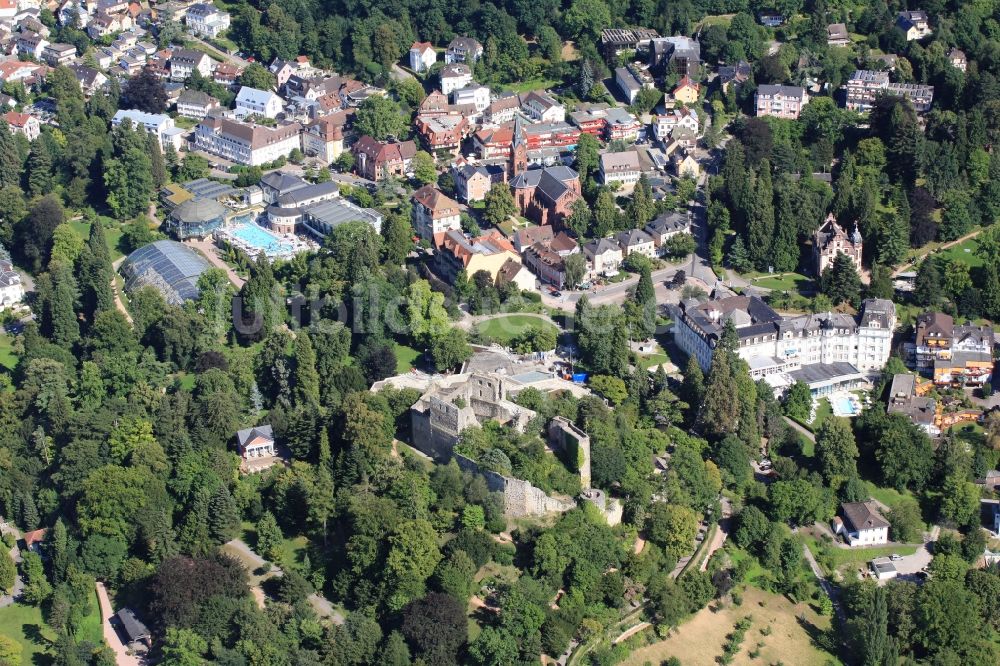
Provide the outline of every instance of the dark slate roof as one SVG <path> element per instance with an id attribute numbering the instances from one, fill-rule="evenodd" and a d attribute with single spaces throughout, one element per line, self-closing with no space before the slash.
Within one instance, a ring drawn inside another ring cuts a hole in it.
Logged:
<path id="1" fill-rule="evenodd" d="M 842 503 L 841 510 L 850 532 L 855 532 L 865 529 L 872 529 L 876 528 L 889 527 L 889 523 L 881 516 L 873 506 L 867 503 L 858 502 L 854 503 Z"/>
<path id="2" fill-rule="evenodd" d="M 669 212 L 661 215 L 646 225 L 645 229 L 652 234 L 661 234 L 678 231 L 689 227 L 689 218 L 687 214 L 679 212 Z"/>
<path id="3" fill-rule="evenodd" d="M 142 640 L 150 637 L 150 630 L 139 620 L 131 609 L 126 607 L 119 610 L 116 616 L 120 622 L 123 629 L 130 642 Z"/>

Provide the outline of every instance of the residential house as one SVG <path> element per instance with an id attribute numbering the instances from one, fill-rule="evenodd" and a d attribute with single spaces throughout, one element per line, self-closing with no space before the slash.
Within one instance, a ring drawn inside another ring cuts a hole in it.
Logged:
<path id="1" fill-rule="evenodd" d="M 257 116 L 274 119 L 283 111 L 284 101 L 275 92 L 256 89 L 246 86 L 242 86 L 235 99 L 235 114 L 237 118 L 243 119 L 249 116 Z"/>
<path id="2" fill-rule="evenodd" d="M 20 275 L 14 268 L 14 266 L 8 258 L 0 258 L 0 311 L 18 307 L 22 303 L 25 294 Z"/>
<path id="3" fill-rule="evenodd" d="M 89 37 L 94 40 L 99 40 L 105 37 L 119 33 L 126 29 L 126 24 L 131 28 L 131 20 L 127 15 L 109 14 L 101 12 L 96 14 L 90 21 L 86 27 L 86 32 Z"/>
<path id="4" fill-rule="evenodd" d="M 487 193 L 495 183 L 504 182 L 505 174 L 503 167 L 496 165 L 473 165 L 467 164 L 452 170 L 456 193 L 461 201 L 468 203 L 484 200 Z"/>
<path id="5" fill-rule="evenodd" d="M 686 149 L 673 152 L 671 159 L 674 172 L 678 178 L 690 178 L 696 181 L 701 178 L 702 172 L 701 166 L 691 151 Z"/>
<path id="6" fill-rule="evenodd" d="M 599 163 L 601 180 L 604 184 L 620 183 L 623 190 L 630 191 L 639 180 L 641 173 L 641 164 L 637 150 L 631 150 L 626 152 L 614 153 L 609 152 L 601 154 Z"/>
<path id="7" fill-rule="evenodd" d="M 308 155 L 319 156 L 323 162 L 328 164 L 337 160 L 344 151 L 344 130 L 349 116 L 347 112 L 341 111 L 333 114 L 323 116 L 307 123 L 302 136 L 303 152 Z"/>
<path id="8" fill-rule="evenodd" d="M 522 215 L 540 225 L 558 225 L 571 214 L 572 204 L 582 196 L 579 176 L 577 172 L 567 166 L 554 166 L 520 171 L 509 181 L 513 191 L 514 199 Z"/>
<path id="9" fill-rule="evenodd" d="M 869 502 L 841 503 L 839 515 L 833 519 L 833 530 L 835 534 L 844 536 L 850 546 L 866 546 L 883 545 L 888 543 L 888 532 L 890 525 L 882 516 L 876 506 Z"/>
<path id="10" fill-rule="evenodd" d="M 826 268 L 832 265 L 838 254 L 845 254 L 853 263 L 859 274 L 862 272 L 863 239 L 856 227 L 853 233 L 848 234 L 845 229 L 838 224 L 835 217 L 830 213 L 823 225 L 815 232 L 813 242 L 813 258 L 816 275 L 822 275 Z"/>
<path id="11" fill-rule="evenodd" d="M 230 14 L 208 3 L 199 3 L 189 7 L 185 13 L 184 19 L 187 27 L 193 34 L 213 39 L 230 28 Z"/>
<path id="12" fill-rule="evenodd" d="M 474 83 L 453 91 L 451 95 L 452 103 L 457 106 L 472 105 L 479 115 L 489 107 L 491 94 L 490 88 Z"/>
<path id="13" fill-rule="evenodd" d="M 465 118 L 459 115 L 435 115 L 433 116 L 417 116 L 414 122 L 415 128 L 430 151 L 447 150 L 456 152 L 469 130 L 469 125 Z"/>
<path id="14" fill-rule="evenodd" d="M 685 104 L 694 104 L 698 102 L 700 91 L 700 85 L 696 83 L 688 76 L 683 76 L 671 93 L 672 98 L 678 102 Z"/>
<path id="15" fill-rule="evenodd" d="M 780 26 L 786 22 L 786 17 L 783 15 L 775 13 L 762 13 L 758 15 L 758 20 L 761 25 L 766 27 L 775 28 Z"/>
<path id="16" fill-rule="evenodd" d="M 395 142 L 380 142 L 365 134 L 351 147 L 356 161 L 356 170 L 359 175 L 370 180 L 379 181 L 392 176 L 403 177 L 410 171 L 411 160 L 416 152 L 416 146 L 413 141 Z"/>
<path id="17" fill-rule="evenodd" d="M 683 233 L 691 233 L 691 218 L 689 213 L 669 212 L 660 215 L 644 227 L 644 231 L 652 237 L 658 256 L 666 255 L 667 242 L 670 238 Z"/>
<path id="18" fill-rule="evenodd" d="M 286 60 L 276 57 L 268 67 L 269 72 L 275 76 L 277 88 L 279 90 L 283 89 L 290 77 L 300 71 L 301 65 L 297 60 Z"/>
<path id="19" fill-rule="evenodd" d="M 965 53 L 956 47 L 952 47 L 947 55 L 948 60 L 951 65 L 963 72 L 967 72 L 967 58 Z"/>
<path id="20" fill-rule="evenodd" d="M 301 149 L 301 127 L 297 122 L 272 128 L 249 123 L 243 123 L 210 114 L 195 128 L 194 141 L 196 148 L 246 166 L 260 166 L 282 157 L 286 158 L 294 149 Z"/>
<path id="21" fill-rule="evenodd" d="M 851 76 L 845 85 L 846 91 L 846 107 L 851 110 L 865 112 L 871 110 L 875 100 L 879 95 L 886 94 L 905 97 L 911 102 L 918 113 L 922 113 L 930 110 L 933 100 L 934 88 L 928 85 L 905 83 L 895 83 L 890 81 L 888 72 L 871 70 L 857 70 Z"/>
<path id="22" fill-rule="evenodd" d="M 655 117 L 653 127 L 654 135 L 659 141 L 664 142 L 679 128 L 684 128 L 696 134 L 700 132 L 700 124 L 698 112 L 695 108 L 683 106 L 678 108 L 668 109 L 664 114 L 660 114 Z"/>
<path id="23" fill-rule="evenodd" d="M 937 437 L 940 433 L 940 429 L 936 421 L 937 402 L 931 397 L 919 394 L 917 388 L 917 375 L 907 373 L 900 373 L 893 376 L 888 398 L 887 413 L 898 413 L 902 414 L 931 437 Z"/>
<path id="24" fill-rule="evenodd" d="M 215 61 L 203 52 L 190 49 L 174 49 L 171 54 L 170 61 L 170 74 L 172 79 L 176 81 L 187 80 L 196 69 L 203 77 L 211 78 L 215 65 Z"/>
<path id="25" fill-rule="evenodd" d="M 444 232 L 436 243 L 435 264 L 439 274 L 446 282 L 453 283 L 459 272 L 464 270 L 469 279 L 480 271 L 484 271 L 490 275 L 491 280 L 495 283 L 501 270 L 508 261 L 513 260 L 520 265 L 520 258 L 513 246 L 498 230 L 493 229 L 477 237 L 469 237 L 460 230 L 451 230 Z"/>
<path id="26" fill-rule="evenodd" d="M 476 39 L 468 37 L 456 36 L 449 44 L 445 53 L 445 64 L 462 63 L 473 64 L 483 55 L 483 47 Z"/>
<path id="27" fill-rule="evenodd" d="M 513 141 L 513 124 L 507 124 L 497 127 L 488 127 L 481 129 L 474 133 L 472 139 L 474 152 L 480 159 L 489 160 L 501 158 L 505 159 L 509 158 L 511 146 Z"/>
<path id="28" fill-rule="evenodd" d="M 410 69 L 419 74 L 429 71 L 436 61 L 437 55 L 432 45 L 428 42 L 414 42 L 409 51 L 409 61 Z"/>
<path id="29" fill-rule="evenodd" d="M 7 123 L 11 134 L 19 134 L 25 136 L 29 141 L 33 141 L 40 135 L 40 123 L 37 118 L 27 113 L 22 113 L 14 111 L 4 113 L 3 118 Z"/>
<path id="30" fill-rule="evenodd" d="M 851 42 L 850 36 L 846 24 L 842 23 L 835 23 L 827 25 L 827 42 L 828 46 L 848 46 Z"/>
<path id="31" fill-rule="evenodd" d="M 31 85 L 37 82 L 43 77 L 46 70 L 45 66 L 35 63 L 15 60 L 0 62 L 0 81 L 7 82 L 23 81 L 26 86 Z"/>
<path id="32" fill-rule="evenodd" d="M 904 32 L 907 41 L 912 41 L 922 39 L 928 36 L 933 32 L 929 25 L 928 16 L 926 12 L 921 10 L 915 10 L 911 11 L 900 11 L 897 15 L 895 26 Z"/>
<path id="33" fill-rule="evenodd" d="M 98 70 L 81 64 L 71 64 L 69 67 L 80 85 L 82 91 L 86 97 L 90 97 L 96 92 L 104 87 L 108 80 L 107 76 Z"/>
<path id="34" fill-rule="evenodd" d="M 675 71 L 682 76 L 689 77 L 697 76 L 701 63 L 700 56 L 700 44 L 698 40 L 683 36 L 673 36 L 669 37 L 660 37 L 651 39 L 649 51 L 650 56 L 649 63 L 651 67 Z"/>
<path id="35" fill-rule="evenodd" d="M 729 87 L 732 86 L 738 90 L 745 82 L 749 80 L 752 74 L 752 69 L 748 62 L 741 60 L 734 65 L 726 65 L 719 67 L 718 74 L 718 79 L 723 93 L 728 93 Z"/>
<path id="36" fill-rule="evenodd" d="M 918 316 L 915 331 L 915 341 L 910 356 L 918 370 L 933 369 L 934 383 L 940 385 L 980 385 L 991 378 L 993 367 L 992 351 L 994 346 L 994 333 L 992 327 L 971 324 L 955 325 L 951 316 L 938 312 L 928 312 Z"/>
<path id="37" fill-rule="evenodd" d="M 259 182 L 263 202 L 272 205 L 278 203 L 279 198 L 285 195 L 308 187 L 309 183 L 300 176 L 281 170 L 266 173 Z"/>
<path id="38" fill-rule="evenodd" d="M 507 284 L 511 284 L 520 291 L 530 291 L 537 292 L 537 279 L 533 272 L 518 259 L 508 258 L 501 268 L 497 275 L 496 280 L 497 286 L 501 286 Z"/>
<path id="39" fill-rule="evenodd" d="M 454 91 L 458 89 L 463 88 L 471 84 L 473 80 L 472 71 L 469 65 L 460 62 L 460 63 L 445 65 L 440 71 L 440 87 L 442 94 L 449 95 Z"/>
<path id="40" fill-rule="evenodd" d="M 548 148 L 555 148 L 567 151 L 572 149 L 577 144 L 580 134 L 580 130 L 561 121 L 555 122 L 543 122 L 522 126 L 522 132 L 528 151 L 533 151 Z"/>
<path id="41" fill-rule="evenodd" d="M 543 123 L 565 122 L 565 108 L 546 91 L 532 91 L 521 97 L 521 108 L 533 121 Z"/>
<path id="42" fill-rule="evenodd" d="M 56 14 L 58 22 L 62 26 L 70 26 L 76 23 L 80 29 L 85 29 L 91 17 L 81 0 L 67 0 L 60 5 Z"/>
<path id="43" fill-rule="evenodd" d="M 619 244 L 610 239 L 602 238 L 590 241 L 583 246 L 583 254 L 589 265 L 589 274 L 593 277 L 604 275 L 609 276 L 616 275 L 623 259 L 623 253 Z"/>
<path id="44" fill-rule="evenodd" d="M 18 9 L 18 0 L 0 0 L 0 20 L 8 21 L 12 19 L 17 15 Z"/>
<path id="45" fill-rule="evenodd" d="M 643 230 L 637 229 L 632 229 L 617 233 L 615 238 L 622 250 L 623 257 L 627 257 L 631 254 L 636 253 L 654 259 L 657 255 L 654 240 L 652 236 Z"/>
<path id="46" fill-rule="evenodd" d="M 755 105 L 757 117 L 768 116 L 789 119 L 797 119 L 802 109 L 808 102 L 809 98 L 804 88 L 795 86 L 775 85 L 766 84 L 758 87 L 755 96 Z"/>
<path id="47" fill-rule="evenodd" d="M 516 114 L 519 110 L 521 106 L 520 96 L 514 93 L 501 93 L 497 98 L 493 100 L 487 108 L 484 117 L 484 121 L 492 124 L 499 125 L 505 124 L 513 121 Z"/>
<path id="48" fill-rule="evenodd" d="M 180 150 L 183 131 L 175 126 L 174 120 L 170 116 L 163 114 L 152 114 L 136 110 L 117 110 L 111 121 L 112 126 L 117 126 L 128 119 L 134 127 L 141 127 L 158 138 L 161 148 L 165 150 L 169 146 L 173 147 L 176 152 Z"/>
<path id="49" fill-rule="evenodd" d="M 236 63 L 229 62 L 225 62 L 219 64 L 215 69 L 212 75 L 214 82 L 227 87 L 234 87 L 244 68 Z"/>
<path id="50" fill-rule="evenodd" d="M 282 461 L 277 448 L 271 425 L 262 425 L 238 431 L 236 435 L 238 452 L 242 459 L 241 468 L 242 473 L 253 473 L 262 471 L 269 468 Z"/>
<path id="51" fill-rule="evenodd" d="M 198 119 L 200 120 L 210 113 L 218 110 L 220 106 L 219 100 L 202 91 L 185 89 L 178 98 L 177 103 L 177 112 L 179 116 Z"/>
<path id="52" fill-rule="evenodd" d="M 51 43 L 46 45 L 42 52 L 42 60 L 47 64 L 52 67 L 73 63 L 77 57 L 77 48 L 71 44 Z"/>
<path id="53" fill-rule="evenodd" d="M 42 60 L 42 55 L 44 48 L 50 43 L 45 38 L 38 34 L 30 31 L 26 31 L 19 34 L 16 41 L 16 48 L 17 54 L 21 57 L 29 57 L 38 60 Z"/>
<path id="54" fill-rule="evenodd" d="M 527 248 L 537 243 L 550 243 L 554 237 L 555 233 L 551 225 L 542 225 L 540 226 L 531 226 L 519 229 L 511 236 L 511 241 L 516 250 L 523 253 Z"/>
<path id="55" fill-rule="evenodd" d="M 413 221 L 415 230 L 421 238 L 439 245 L 444 234 L 449 231 L 461 231 L 459 204 L 431 185 L 425 185 L 412 194 L 413 208 Z"/>
<path id="56" fill-rule="evenodd" d="M 127 607 L 119 610 L 113 618 L 114 623 L 121 629 L 121 633 L 125 636 L 125 647 L 133 653 L 146 653 L 151 647 L 151 633 L 144 623 L 140 621 L 132 609 Z"/>
<path id="57" fill-rule="evenodd" d="M 608 141 L 623 140 L 629 142 L 633 142 L 638 139 L 639 133 L 642 128 L 642 124 L 637 117 L 628 112 L 627 110 L 619 107 L 608 108 L 604 115 L 604 138 Z"/>
<path id="58" fill-rule="evenodd" d="M 522 253 L 523 262 L 538 278 L 543 283 L 552 285 L 561 290 L 565 285 L 566 278 L 564 261 L 567 256 L 581 252 L 576 241 L 563 232 L 559 232 L 554 237 L 541 239 L 523 248 Z M 551 227 L 546 226 L 537 228 L 551 230 Z"/>

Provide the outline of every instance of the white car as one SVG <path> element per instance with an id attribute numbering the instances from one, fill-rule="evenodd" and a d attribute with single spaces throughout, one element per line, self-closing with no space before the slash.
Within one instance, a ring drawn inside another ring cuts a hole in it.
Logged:
<path id="1" fill-rule="evenodd" d="M 893 561 L 898 561 L 904 558 L 901 555 L 894 553 L 890 555 L 890 559 Z"/>

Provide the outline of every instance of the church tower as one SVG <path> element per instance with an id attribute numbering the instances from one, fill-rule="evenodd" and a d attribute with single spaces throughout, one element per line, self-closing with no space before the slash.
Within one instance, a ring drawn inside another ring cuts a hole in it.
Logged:
<path id="1" fill-rule="evenodd" d="M 527 149 L 527 145 L 522 123 L 522 118 L 518 113 L 515 118 L 511 148 L 509 172 L 509 177 L 512 178 L 527 170 L 528 166 Z"/>

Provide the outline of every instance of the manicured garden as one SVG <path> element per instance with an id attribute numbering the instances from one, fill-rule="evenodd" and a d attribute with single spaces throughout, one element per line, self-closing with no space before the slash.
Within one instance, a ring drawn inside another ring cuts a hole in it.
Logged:
<path id="1" fill-rule="evenodd" d="M 751 280 L 752 285 L 757 287 L 764 288 L 776 291 L 795 291 L 800 293 L 804 291 L 812 291 L 813 287 L 813 282 L 811 278 L 797 273 L 786 273 L 782 274 L 771 275 Z"/>
<path id="2" fill-rule="evenodd" d="M 13 349 L 13 338 L 5 333 L 0 333 L 0 364 L 10 370 L 12 370 L 17 366 L 18 358 Z"/>
<path id="3" fill-rule="evenodd" d="M 523 336 L 526 332 L 549 328 L 558 335 L 557 328 L 545 320 L 536 316 L 517 314 L 511 314 L 487 320 L 477 325 L 476 330 L 477 334 L 495 341 L 502 345 L 508 345 L 515 340 Z"/>
<path id="4" fill-rule="evenodd" d="M 409 346 L 397 342 L 394 344 L 397 362 L 396 372 L 400 374 L 408 372 L 417 365 L 421 352 Z"/>

